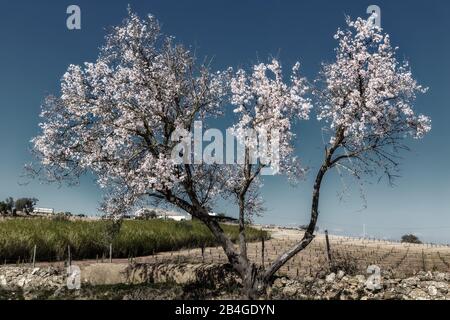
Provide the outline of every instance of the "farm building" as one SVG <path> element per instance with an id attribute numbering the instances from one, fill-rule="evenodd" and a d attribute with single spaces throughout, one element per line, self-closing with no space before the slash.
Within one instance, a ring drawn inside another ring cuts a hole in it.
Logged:
<path id="1" fill-rule="evenodd" d="M 152 216 L 155 218 L 162 219 L 169 219 L 177 221 L 181 221 L 190 220 L 192 219 L 190 215 L 188 214 L 183 214 L 179 212 L 174 211 L 170 211 L 157 208 L 142 208 L 138 210 L 134 214 L 136 218 L 140 218 Z"/>
<path id="2" fill-rule="evenodd" d="M 54 214 L 54 209 L 48 208 L 41 208 L 37 207 L 33 209 L 33 213 L 38 214 Z"/>
<path id="3" fill-rule="evenodd" d="M 158 208 L 141 208 L 134 213 L 135 218 L 140 219 L 145 217 L 150 218 L 169 219 L 173 220 L 178 221 L 192 220 L 192 216 L 188 214 L 184 214 L 176 211 L 171 211 Z M 214 218 L 232 221 L 236 219 L 227 217 L 223 217 L 218 214 L 214 212 L 209 212 L 209 215 Z"/>

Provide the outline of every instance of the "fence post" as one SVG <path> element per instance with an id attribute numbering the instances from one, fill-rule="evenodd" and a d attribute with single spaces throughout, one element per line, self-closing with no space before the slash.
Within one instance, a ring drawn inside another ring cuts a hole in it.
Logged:
<path id="1" fill-rule="evenodd" d="M 33 258 L 32 263 L 34 269 L 35 267 L 36 252 L 37 247 L 38 246 L 34 245 L 33 254 Z"/>
<path id="2" fill-rule="evenodd" d="M 332 261 L 330 245 L 329 240 L 328 232 L 329 231 L 325 230 L 326 243 L 327 255 L 329 262 L 330 266 L 332 265 Z"/>
<path id="3" fill-rule="evenodd" d="M 109 250 L 109 262 L 112 263 L 112 243 L 110 243 Z"/>
<path id="4" fill-rule="evenodd" d="M 70 245 L 68 245 L 68 266 L 71 266 L 71 256 Z"/>
<path id="5" fill-rule="evenodd" d="M 263 236 L 261 240 L 262 240 L 261 248 L 262 246 L 261 250 L 262 250 L 261 252 L 262 266 L 264 269 L 265 264 L 265 260 L 264 262 L 265 256 L 264 252 L 265 250 L 265 241 Z"/>

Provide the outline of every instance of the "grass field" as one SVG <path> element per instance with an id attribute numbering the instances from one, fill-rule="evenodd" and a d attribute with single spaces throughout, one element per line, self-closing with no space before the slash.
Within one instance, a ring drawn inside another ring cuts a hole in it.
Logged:
<path id="1" fill-rule="evenodd" d="M 157 252 L 217 245 L 214 238 L 208 229 L 201 223 L 197 221 L 180 222 L 159 220 L 150 220 L 146 221 L 130 220 L 124 221 L 118 233 L 113 234 L 110 221 L 81 221 L 38 219 L 23 219 L 19 218 L 0 221 L 0 262 L 6 261 L 11 264 L 19 260 L 29 261 L 36 244 L 36 261 L 53 261 L 64 260 L 67 256 L 68 246 L 70 246 L 72 259 L 91 259 L 109 255 L 109 243 L 113 244 L 113 258 L 125 258 L 149 255 Z M 263 237 L 268 238 L 268 233 L 248 227 L 247 236 L 250 241 L 257 240 Z M 235 242 L 238 238 L 238 228 L 234 225 L 223 224 L 222 226 L 225 231 Z"/>

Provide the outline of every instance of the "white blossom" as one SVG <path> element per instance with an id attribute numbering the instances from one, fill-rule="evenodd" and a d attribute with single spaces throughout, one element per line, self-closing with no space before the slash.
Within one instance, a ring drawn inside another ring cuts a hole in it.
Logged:
<path id="1" fill-rule="evenodd" d="M 299 75 L 300 64 L 297 62 L 294 66 L 288 82 L 283 81 L 282 68 L 278 60 L 274 59 L 268 64 L 259 64 L 254 66 L 250 75 L 242 69 L 238 70 L 231 80 L 231 102 L 234 107 L 234 112 L 238 119 L 233 128 L 233 133 L 244 143 L 249 144 L 253 141 L 243 141 L 246 137 L 246 132 L 250 129 L 258 133 L 269 134 L 276 131 L 279 135 L 279 147 L 277 151 L 281 162 L 280 171 L 288 172 L 292 168 L 293 152 L 292 142 L 295 137 L 292 126 L 295 119 L 307 120 L 312 106 L 309 99 L 305 97 L 308 90 L 306 80 Z M 264 141 L 258 140 L 259 147 L 263 147 Z M 271 139 L 268 137 L 269 144 Z"/>
<path id="2" fill-rule="evenodd" d="M 123 24 L 115 28 L 108 36 L 97 61 L 80 66 L 70 65 L 61 80 L 61 97 L 47 97 L 43 105 L 41 129 L 43 133 L 32 140 L 35 152 L 53 179 L 75 178 L 88 171 L 93 172 L 98 179 L 98 183 L 111 195 L 105 208 L 109 211 L 122 211 L 130 207 L 141 198 L 155 191 L 160 197 L 162 192 L 180 190 L 186 178 L 184 168 L 176 165 L 171 158 L 171 150 L 175 143 L 169 137 L 176 128 L 190 129 L 196 119 L 222 114 L 221 104 L 227 93 L 227 72 L 212 73 L 204 66 L 197 67 L 193 55 L 182 46 L 174 43 L 174 38 L 161 35 L 159 24 L 153 16 L 141 19 L 131 11 Z M 207 167 L 191 167 L 193 175 L 206 175 Z"/>
<path id="3" fill-rule="evenodd" d="M 318 119 L 327 121 L 332 129 L 342 128 L 346 138 L 356 144 L 363 144 L 368 136 L 383 138 L 395 133 L 411 135 L 416 138 L 420 138 L 431 129 L 431 122 L 429 118 L 423 115 L 416 116 L 412 109 L 412 105 L 417 93 L 425 93 L 427 89 L 418 84 L 413 77 L 407 62 L 400 63 L 396 60 L 395 53 L 396 49 L 392 48 L 389 35 L 382 32 L 381 28 L 360 18 L 355 21 L 346 20 L 349 28 L 345 31 L 338 30 L 334 37 L 338 42 L 335 62 L 324 66 L 323 75 L 326 86 L 326 94 L 322 100 Z"/>
<path id="4" fill-rule="evenodd" d="M 348 27 L 346 31 L 338 30 L 334 37 L 338 42 L 335 62 L 323 66 L 322 78 L 323 87 L 315 91 L 318 102 L 318 119 L 326 121 L 331 136 L 329 142 L 329 166 L 334 166 L 341 160 L 349 160 L 351 167 L 341 165 L 348 171 L 357 176 L 364 172 L 374 172 L 376 167 L 381 167 L 390 179 L 396 176 L 390 171 L 398 166 L 399 149 L 409 149 L 401 141 L 406 137 L 422 138 L 431 128 L 431 120 L 425 115 L 414 113 L 413 104 L 418 93 L 425 93 L 427 89 L 418 84 L 413 76 L 407 61 L 399 63 L 396 58 L 397 48 L 392 47 L 389 35 L 383 32 L 381 28 L 358 17 L 356 21 L 347 20 Z M 334 161 L 330 155 L 335 155 Z"/>
<path id="5" fill-rule="evenodd" d="M 305 97 L 308 90 L 306 80 L 299 75 L 300 64 L 296 63 L 292 69 L 289 81 L 283 79 L 282 68 L 278 60 L 274 59 L 268 64 L 261 63 L 254 66 L 250 72 L 240 69 L 234 74 L 230 81 L 231 93 L 231 101 L 234 113 L 237 120 L 232 129 L 233 133 L 241 144 L 245 146 L 246 154 L 244 163 L 226 167 L 228 171 L 224 176 L 224 189 L 234 195 L 241 209 L 247 216 L 257 213 L 263 209 L 259 191 L 262 184 L 260 176 L 263 169 L 269 167 L 273 167 L 275 171 L 296 178 L 303 173 L 303 169 L 294 154 L 293 143 L 295 136 L 293 129 L 293 124 L 296 119 L 308 119 L 310 110 L 312 106 L 309 99 Z"/>

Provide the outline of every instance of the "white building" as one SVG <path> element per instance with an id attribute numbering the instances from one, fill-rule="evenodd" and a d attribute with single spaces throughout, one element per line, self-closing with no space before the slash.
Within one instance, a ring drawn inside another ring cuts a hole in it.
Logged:
<path id="1" fill-rule="evenodd" d="M 190 215 L 188 214 L 184 214 L 174 211 L 170 211 L 157 208 L 142 208 L 138 210 L 137 210 L 134 215 L 138 218 L 144 216 L 145 214 L 149 214 L 154 213 L 158 219 L 163 219 L 167 220 L 168 219 L 178 221 L 183 221 L 190 220 L 192 219 Z"/>
<path id="2" fill-rule="evenodd" d="M 191 216 L 189 215 L 184 215 L 178 212 L 172 211 L 164 211 L 159 214 L 158 213 L 158 218 L 167 220 L 168 219 L 169 219 L 177 221 L 182 221 L 191 220 Z"/>
<path id="3" fill-rule="evenodd" d="M 38 214 L 54 214 L 54 209 L 48 208 L 41 208 L 37 207 L 33 209 L 33 213 Z"/>

